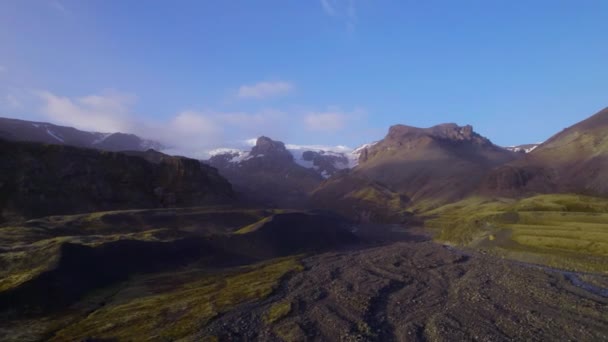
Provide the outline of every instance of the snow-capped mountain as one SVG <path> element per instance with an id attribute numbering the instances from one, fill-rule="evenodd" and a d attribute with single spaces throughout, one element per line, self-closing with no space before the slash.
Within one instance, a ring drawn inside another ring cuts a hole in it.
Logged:
<path id="1" fill-rule="evenodd" d="M 529 153 L 535 150 L 538 146 L 542 144 L 543 143 L 537 143 L 535 144 L 526 144 L 514 146 L 505 147 L 505 149 L 506 149 L 513 152 L 520 152 Z"/>
<path id="2" fill-rule="evenodd" d="M 346 146 L 303 145 L 291 144 L 284 145 L 285 149 L 292 157 L 294 163 L 300 166 L 314 171 L 324 178 L 328 178 L 341 170 L 352 168 L 358 164 L 359 157 L 365 148 L 373 145 L 373 143 L 364 145 L 354 150 Z M 252 150 L 229 148 L 218 148 L 208 152 L 212 159 L 216 162 L 223 159 L 223 163 L 238 164 L 256 157 L 265 157 L 264 153 L 253 154 L 253 152 L 258 139 L 246 140 L 247 144 L 252 144 Z"/>
<path id="3" fill-rule="evenodd" d="M 69 145 L 79 147 L 91 148 L 110 151 L 144 151 L 150 149 L 160 150 L 164 147 L 159 143 L 155 141 L 143 139 L 133 134 L 88 132 L 79 130 L 71 127 L 60 126 L 48 123 L 27 121 L 23 120 L 4 118 L 0 118 L 0 138 L 8 140 L 36 142 L 50 144 Z"/>

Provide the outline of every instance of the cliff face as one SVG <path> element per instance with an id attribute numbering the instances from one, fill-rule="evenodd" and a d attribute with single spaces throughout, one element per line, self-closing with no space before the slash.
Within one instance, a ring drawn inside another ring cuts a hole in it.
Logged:
<path id="1" fill-rule="evenodd" d="M 231 185 L 211 167 L 201 165 L 197 160 L 163 155 L 156 152 L 144 152 L 141 156 L 56 145 L 0 141 L 0 218 L 3 220 L 106 210 L 203 205 L 229 203 L 234 197 Z M 145 158 L 145 153 L 154 154 L 157 162 L 151 162 Z"/>

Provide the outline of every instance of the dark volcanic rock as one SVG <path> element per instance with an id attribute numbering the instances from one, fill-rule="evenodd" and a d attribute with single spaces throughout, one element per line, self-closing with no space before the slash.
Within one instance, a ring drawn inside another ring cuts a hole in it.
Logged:
<path id="1" fill-rule="evenodd" d="M 155 164 L 143 158 L 114 152 L 107 152 L 64 146 L 9 142 L 0 140 L 0 199 L 1 217 L 10 218 L 29 217 L 120 209 L 149 208 L 168 206 L 187 206 L 226 203 L 234 198 L 231 185 L 211 167 L 202 165 L 199 161 L 181 157 L 164 156 Z"/>
<path id="2" fill-rule="evenodd" d="M 288 161 L 293 161 L 293 157 L 291 153 L 286 149 L 284 143 L 279 141 L 275 141 L 267 137 L 263 136 L 257 139 L 256 144 L 251 151 L 251 156 L 262 156 L 274 159 L 284 159 Z"/>

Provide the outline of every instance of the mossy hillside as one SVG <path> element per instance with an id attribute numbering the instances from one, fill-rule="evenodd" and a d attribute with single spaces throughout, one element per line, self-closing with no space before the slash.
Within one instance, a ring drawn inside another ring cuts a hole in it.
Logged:
<path id="1" fill-rule="evenodd" d="M 590 271 L 608 272 L 608 200 L 585 196 L 563 194 L 565 195 L 542 195 L 520 200 L 471 198 L 426 213 L 427 217 L 426 226 L 438 231 L 437 239 L 445 242 L 492 249 L 514 258 L 549 264 L 553 266 Z"/>
<path id="2" fill-rule="evenodd" d="M 246 226 L 236 231 L 235 234 L 245 234 L 250 233 L 256 230 L 263 225 L 268 222 L 273 218 L 271 217 L 266 217 L 257 222 L 254 223 Z"/>
<path id="3" fill-rule="evenodd" d="M 0 281 L 0 291 L 10 289 L 31 279 L 43 272 L 53 268 L 59 256 L 59 246 L 64 243 L 80 244 L 92 247 L 119 240 L 156 241 L 170 241 L 194 234 L 199 235 L 229 234 L 247 224 L 257 223 L 275 212 L 271 210 L 232 209 L 212 207 L 138 210 L 111 211 L 61 216 L 51 216 L 24 222 L 19 226 L 10 226 L 0 227 Z"/>
<path id="4" fill-rule="evenodd" d="M 222 207 L 194 207 L 190 208 L 131 210 L 96 212 L 84 214 L 63 216 L 53 216 L 27 221 L 24 226 L 43 228 L 56 236 L 60 235 L 109 234 L 128 233 L 158 229 L 169 229 L 177 231 L 206 235 L 231 233 L 245 225 L 251 224 L 274 213 L 270 210 L 237 209 Z"/>
<path id="5" fill-rule="evenodd" d="M 32 228 L 20 227 L 5 227 L 0 229 L 0 236 L 6 237 L 0 240 L 3 253 L 0 253 L 0 292 L 16 287 L 42 274 L 55 268 L 61 257 L 61 246 L 68 243 L 91 247 L 95 247 L 121 240 L 126 240 L 146 242 L 167 242 L 175 239 L 174 234 L 164 229 L 159 229 L 128 234 L 61 236 L 42 239 L 28 244 L 13 244 L 7 243 L 16 237 L 7 234 L 11 232 L 18 232 L 17 236 L 34 239 L 28 232 Z M 34 237 L 40 237 L 34 229 Z"/>
<path id="6" fill-rule="evenodd" d="M 312 193 L 311 206 L 316 208 L 332 210 L 353 220 L 363 222 L 400 223 L 408 219 L 412 215 L 406 210 L 409 200 L 407 197 L 400 193 L 395 192 L 380 183 L 376 182 L 350 174 L 345 174 L 331 178 L 325 181 Z"/>
<path id="7" fill-rule="evenodd" d="M 192 279 L 192 274 L 168 274 L 159 276 L 147 277 L 122 291 L 112 301 L 82 320 L 61 330 L 54 335 L 53 341 L 78 340 L 89 338 L 103 338 L 123 340 L 174 340 L 191 336 L 214 317 L 240 304 L 265 298 L 276 289 L 281 279 L 289 273 L 304 270 L 296 258 L 285 258 L 262 264 L 249 266 L 226 274 L 209 275 Z"/>

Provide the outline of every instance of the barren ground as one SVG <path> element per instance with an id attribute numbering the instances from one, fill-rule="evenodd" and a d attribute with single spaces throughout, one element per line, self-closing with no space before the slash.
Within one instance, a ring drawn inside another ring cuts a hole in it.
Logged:
<path id="1" fill-rule="evenodd" d="M 244 305 L 218 318 L 200 332 L 200 336 L 217 336 L 221 340 L 280 340 L 427 341 L 479 340 L 485 341 L 530 340 L 568 340 L 593 341 L 608 340 L 608 299 L 605 294 L 590 291 L 564 273 L 505 260 L 489 255 L 465 253 L 433 242 L 420 231 L 414 230 L 405 231 L 397 226 L 377 226 L 360 229 L 359 234 L 369 239 L 376 239 L 376 246 L 347 251 L 331 252 L 303 259 L 305 270 L 284 281 L 281 288 L 264 301 Z M 283 313 L 270 324 L 267 319 L 269 310 L 278 303 L 288 307 L 287 313 Z M 605 286 L 607 278 L 601 276 L 583 275 L 584 281 Z M 387 243 L 395 238 L 401 241 Z"/>

